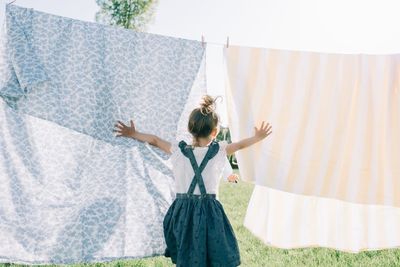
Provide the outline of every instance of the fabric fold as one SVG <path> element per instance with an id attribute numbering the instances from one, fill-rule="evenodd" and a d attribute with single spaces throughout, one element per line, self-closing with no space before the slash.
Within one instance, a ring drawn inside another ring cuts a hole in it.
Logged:
<path id="1" fill-rule="evenodd" d="M 300 195 L 256 185 L 251 197 L 244 222 L 244 226 L 267 245 L 287 249 L 307 247 L 325 247 L 353 253 L 363 251 L 396 248 L 400 247 L 400 232 L 398 226 L 400 222 L 400 208 L 390 206 L 357 204 L 334 199 Z"/>
<path id="2" fill-rule="evenodd" d="M 6 29 L 7 35 L 4 36 L 4 42 L 6 42 L 6 50 L 9 57 L 5 59 L 12 67 L 12 73 L 9 77 L 10 81 L 3 81 L 0 89 L 0 93 L 5 96 L 18 98 L 31 92 L 36 85 L 48 81 L 49 79 L 43 65 L 36 54 L 32 46 L 33 42 L 32 31 L 33 9 L 28 9 L 20 10 L 12 5 L 8 5 L 6 8 Z M 19 82 L 15 83 L 15 78 Z"/>
<path id="3" fill-rule="evenodd" d="M 11 5 L 7 10 L 7 16 L 19 21 L 26 21 L 25 15 L 32 17 L 32 25 L 22 29 L 30 35 L 32 41 L 30 45 L 46 70 L 49 81 L 36 85 L 34 90 L 29 93 L 29 97 L 20 98 L 12 105 L 22 113 L 54 122 L 62 126 L 107 142 L 118 143 L 111 131 L 113 126 L 108 123 L 123 118 L 133 118 L 138 125 L 143 125 L 142 131 L 155 132 L 169 132 L 168 139 L 173 139 L 176 130 L 165 129 L 167 124 L 163 120 L 171 122 L 180 114 L 188 99 L 188 94 L 180 96 L 170 88 L 176 88 L 177 92 L 189 92 L 201 68 L 204 49 L 199 42 L 132 31 L 108 26 L 49 15 L 45 13 L 36 11 L 29 13 L 26 9 Z M 14 85 L 5 90 L 21 91 L 20 81 L 11 79 Z M 10 27 L 7 35 L 19 34 L 21 29 Z M 165 118 L 158 117 L 157 110 L 166 110 Z M 14 47 L 13 52 L 24 51 L 25 44 L 21 43 L 22 48 Z M 9 93 L 4 99 L 8 102 L 13 101 Z M 171 102 L 161 101 L 166 95 Z M 147 121 L 154 121 L 150 129 Z M 89 119 L 83 121 L 79 120 L 84 116 Z M 30 68 L 28 61 L 26 66 L 20 68 Z M 180 113 L 172 114 L 175 110 Z M 4 72 L 11 72 L 8 68 Z M 152 97 L 155 101 L 149 101 Z M 87 116 L 91 113 L 96 115 Z M 100 115 L 99 110 L 103 111 Z"/>

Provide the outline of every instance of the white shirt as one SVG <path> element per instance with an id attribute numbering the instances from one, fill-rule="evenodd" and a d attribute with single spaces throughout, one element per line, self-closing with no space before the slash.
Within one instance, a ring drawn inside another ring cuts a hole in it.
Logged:
<path id="1" fill-rule="evenodd" d="M 202 172 L 202 175 L 205 187 L 208 194 L 217 194 L 220 179 L 223 175 L 226 179 L 233 172 L 228 160 L 226 152 L 226 146 L 229 144 L 225 141 L 220 141 L 218 153 L 213 158 L 209 160 Z M 194 177 L 194 171 L 188 158 L 184 156 L 179 147 L 179 142 L 173 142 L 171 148 L 172 153 L 171 158 L 172 168 L 175 180 L 175 192 L 178 193 L 188 193 L 187 192 Z M 208 149 L 208 146 L 204 147 L 196 147 L 192 150 L 199 167 Z M 197 183 L 193 194 L 201 194 Z"/>

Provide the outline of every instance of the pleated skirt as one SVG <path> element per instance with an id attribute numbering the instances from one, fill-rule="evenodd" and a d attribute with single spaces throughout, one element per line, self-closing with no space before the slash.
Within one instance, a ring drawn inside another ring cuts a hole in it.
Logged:
<path id="1" fill-rule="evenodd" d="M 170 257 L 172 261 L 178 267 L 232 267 L 240 265 L 240 257 L 238 245 L 233 229 L 228 219 L 220 202 L 216 199 L 214 194 L 208 194 L 204 196 L 181 194 L 177 194 L 177 196 L 167 212 L 163 222 L 164 234 L 167 247 L 165 253 L 165 257 Z"/>

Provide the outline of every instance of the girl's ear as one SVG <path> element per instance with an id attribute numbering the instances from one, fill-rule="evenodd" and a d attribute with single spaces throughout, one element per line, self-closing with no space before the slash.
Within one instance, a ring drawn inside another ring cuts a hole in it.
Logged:
<path id="1" fill-rule="evenodd" d="M 218 134 L 218 128 L 214 128 L 212 131 L 212 134 L 215 138 Z"/>

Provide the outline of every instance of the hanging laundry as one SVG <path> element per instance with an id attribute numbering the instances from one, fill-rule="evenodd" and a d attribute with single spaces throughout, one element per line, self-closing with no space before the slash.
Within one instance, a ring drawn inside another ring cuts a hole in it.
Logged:
<path id="1" fill-rule="evenodd" d="M 237 156 L 243 178 L 256 183 L 246 214 L 244 225 L 267 245 L 283 248 L 294 248 L 312 246 L 327 247 L 350 252 L 390 248 L 400 246 L 399 234 L 396 226 L 400 221 L 399 177 L 400 149 L 399 135 L 400 127 L 399 55 L 344 55 L 231 47 L 225 51 L 230 87 L 227 88 L 229 117 L 232 139 L 239 139 L 251 134 L 253 124 L 266 119 L 275 127 L 269 141 L 239 152 Z"/>
<path id="2" fill-rule="evenodd" d="M 189 134 L 185 132 L 190 111 L 196 107 L 205 91 L 205 68 L 204 49 L 200 42 L 167 37 L 74 20 L 11 5 L 6 9 L 7 29 L 0 42 L 0 186 L 0 262 L 39 264 L 67 264 L 79 262 L 99 262 L 122 258 L 135 258 L 163 254 L 165 247 L 162 222 L 173 196 L 173 176 L 168 156 L 158 149 L 132 139 L 114 137 L 112 130 L 116 121 L 133 119 L 137 128 L 145 132 L 152 132 L 170 141 L 188 139 Z"/>
<path id="3" fill-rule="evenodd" d="M 254 131 L 253 127 L 265 120 L 273 125 L 274 131 L 269 140 L 255 145 L 236 154 L 243 179 L 271 188 L 293 193 L 332 198 L 362 204 L 372 204 L 400 206 L 400 63 L 400 55 L 352 55 L 330 54 L 238 47 L 231 47 L 225 50 L 230 88 L 227 90 L 229 123 L 233 140 L 238 140 L 252 135 Z"/>
<path id="4" fill-rule="evenodd" d="M 244 226 L 267 245 L 287 249 L 320 246 L 354 253 L 366 250 L 376 250 L 400 247 L 400 208 L 391 206 L 357 204 L 335 199 L 295 194 L 256 185 L 250 200 L 244 222 Z"/>

